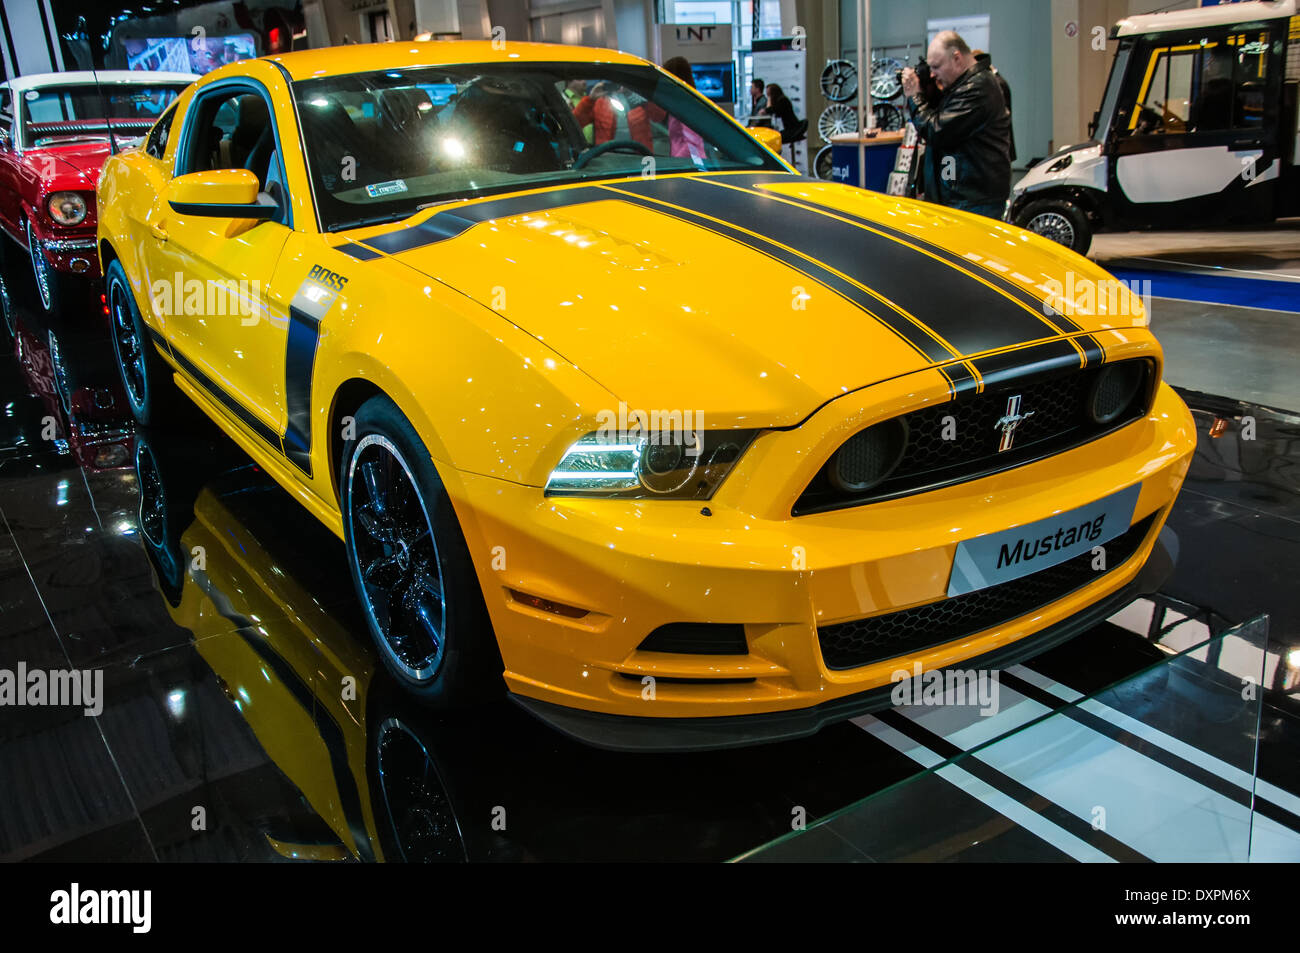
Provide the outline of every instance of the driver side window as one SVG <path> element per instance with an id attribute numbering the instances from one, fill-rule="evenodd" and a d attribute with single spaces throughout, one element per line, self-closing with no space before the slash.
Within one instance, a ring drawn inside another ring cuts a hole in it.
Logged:
<path id="1" fill-rule="evenodd" d="M 274 220 L 284 223 L 287 202 L 274 122 L 266 98 L 243 85 L 209 94 L 191 106 L 184 156 L 176 174 L 227 169 L 247 169 L 258 177 L 260 191 L 280 206 L 280 216 Z"/>
<path id="2" fill-rule="evenodd" d="M 1130 137 L 1222 132 L 1258 128 L 1263 122 L 1265 93 L 1269 79 L 1269 45 L 1267 33 L 1240 33 L 1234 35 L 1173 42 L 1150 49 L 1147 68 L 1140 85 L 1130 95 L 1132 104 L 1123 133 Z"/>

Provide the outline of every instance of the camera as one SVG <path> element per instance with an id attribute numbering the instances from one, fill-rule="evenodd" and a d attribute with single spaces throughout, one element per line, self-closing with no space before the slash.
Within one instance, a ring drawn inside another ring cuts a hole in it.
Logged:
<path id="1" fill-rule="evenodd" d="M 932 74 L 928 63 L 924 57 L 919 57 L 917 63 L 913 68 L 919 80 L 921 97 L 927 105 L 933 107 L 937 105 L 941 98 L 942 94 Z M 902 82 L 902 71 L 898 70 L 895 74 L 901 88 Z"/>

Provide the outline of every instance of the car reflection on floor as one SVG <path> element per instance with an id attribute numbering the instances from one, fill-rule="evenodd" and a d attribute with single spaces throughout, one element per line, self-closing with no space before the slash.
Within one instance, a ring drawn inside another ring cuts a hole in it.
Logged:
<path id="1" fill-rule="evenodd" d="M 441 715 L 414 705 L 390 683 L 375 659 L 347 575 L 342 546 L 195 410 L 164 432 L 133 432 L 121 418 L 115 371 L 92 326 L 58 337 L 57 355 L 25 307 L 10 308 L 16 358 L 0 366 L 7 407 L 0 429 L 0 664 L 93 667 L 105 671 L 105 712 L 96 720 L 58 708 L 14 709 L 0 723 L 0 858 L 79 860 L 719 860 L 731 858 L 917 773 L 915 761 L 853 724 L 840 724 L 802 741 L 703 755 L 637 755 L 597 751 L 567 740 L 506 703 Z M 1296 420 L 1201 395 L 1202 448 L 1171 521 L 1183 539 L 1178 571 L 1166 594 L 1031 662 L 1036 672 L 1080 692 L 1091 692 L 1151 663 L 1168 641 L 1199 625 L 1210 633 L 1267 609 L 1277 640 L 1259 769 L 1287 791 L 1300 790 L 1295 749 L 1297 597 L 1287 580 L 1296 556 Z M 1012 826 L 972 850 L 957 836 L 949 859 L 1029 857 L 1026 833 Z M 1253 412 L 1260 438 L 1249 446 L 1219 438 Z M 42 438 L 45 423 L 63 408 L 57 437 Z M 55 357 L 78 387 L 60 390 Z"/>

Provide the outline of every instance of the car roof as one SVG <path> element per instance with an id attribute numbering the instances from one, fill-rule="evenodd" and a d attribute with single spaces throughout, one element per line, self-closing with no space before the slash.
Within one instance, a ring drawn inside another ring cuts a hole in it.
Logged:
<path id="1" fill-rule="evenodd" d="M 1223 3 L 1208 6 L 1132 16 L 1120 20 L 1116 25 L 1115 36 L 1125 36 L 1170 31 L 1178 29 L 1193 29 L 1274 19 L 1294 16 L 1297 12 L 1297 0 L 1245 0 L 1245 2 Z"/>
<path id="2" fill-rule="evenodd" d="M 90 85 L 134 84 L 139 85 L 155 85 L 169 83 L 189 83 L 199 79 L 199 75 L 177 72 L 116 70 L 76 71 L 21 75 L 8 81 L 11 89 L 18 92 L 49 86 Z"/>
<path id="3" fill-rule="evenodd" d="M 269 57 L 286 69 L 293 80 L 376 71 L 469 63 L 504 62 L 563 62 L 645 64 L 644 59 L 615 50 L 547 43 L 478 41 L 457 40 L 453 41 L 411 41 L 350 45 L 295 52 Z M 239 63 L 234 63 L 213 72 L 239 74 Z"/>

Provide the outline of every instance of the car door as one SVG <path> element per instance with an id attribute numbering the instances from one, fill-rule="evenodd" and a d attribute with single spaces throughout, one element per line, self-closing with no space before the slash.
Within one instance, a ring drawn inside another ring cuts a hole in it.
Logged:
<path id="1" fill-rule="evenodd" d="M 162 323 L 174 356 L 207 392 L 247 425 L 268 437 L 282 433 L 285 421 L 284 367 L 292 288 L 287 293 L 274 282 L 275 270 L 292 231 L 291 210 L 283 195 L 276 220 L 257 220 L 181 214 L 169 206 L 163 189 L 149 214 L 151 306 L 166 318 Z M 285 180 L 272 97 L 262 85 L 246 78 L 211 85 L 199 91 L 185 113 L 175 164 L 175 176 L 217 169 L 250 168 L 258 175 L 263 193 Z"/>
<path id="2" fill-rule="evenodd" d="M 1281 44 L 1275 29 L 1257 26 L 1248 31 L 1225 27 L 1144 37 L 1136 43 L 1106 146 L 1110 156 L 1109 187 L 1117 216 L 1124 223 L 1138 225 L 1185 224 L 1226 220 L 1270 220 L 1275 214 L 1280 167 L 1278 140 Z"/>

